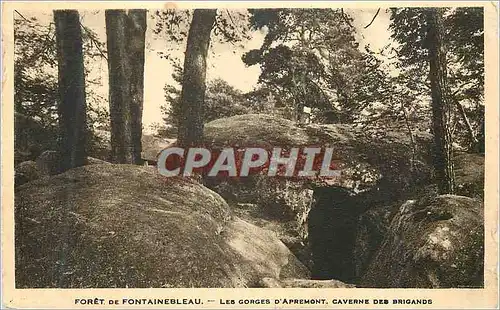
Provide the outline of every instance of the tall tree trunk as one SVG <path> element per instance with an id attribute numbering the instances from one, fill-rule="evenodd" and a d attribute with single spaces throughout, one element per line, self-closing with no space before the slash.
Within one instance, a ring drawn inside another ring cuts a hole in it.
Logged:
<path id="1" fill-rule="evenodd" d="M 86 111 L 85 76 L 83 59 L 81 30 L 78 11 L 74 10 L 54 10 L 54 19 L 56 31 L 56 39 L 58 62 L 58 78 L 59 98 L 58 111 L 60 131 L 60 152 L 61 156 L 60 167 L 60 171 L 63 172 L 72 168 L 84 165 L 86 160 Z"/>
<path id="2" fill-rule="evenodd" d="M 131 130 L 130 95 L 130 82 L 131 70 L 128 59 L 127 40 L 127 30 L 128 18 L 125 10 L 106 10 L 105 13 L 108 56 L 109 86 L 110 121 L 111 125 L 111 153 L 112 161 L 116 163 L 133 163 L 133 147 Z"/>
<path id="3" fill-rule="evenodd" d="M 446 54 L 443 44 L 443 37 L 444 32 L 442 20 L 442 12 L 438 9 L 433 8 L 428 11 L 427 19 L 428 23 L 428 35 L 427 40 L 429 55 L 432 104 L 434 141 L 434 165 L 438 187 L 440 194 L 450 194 L 454 192 L 454 175 L 452 157 L 452 137 L 450 127 L 452 110 L 450 101 L 447 97 L 447 83 Z"/>
<path id="4" fill-rule="evenodd" d="M 178 143 L 183 146 L 188 146 L 200 144 L 203 136 L 203 112 L 205 92 L 206 68 L 206 61 L 210 40 L 210 36 L 211 30 L 215 22 L 216 14 L 216 9 L 195 9 L 189 32 L 187 41 L 187 45 L 184 63 L 183 78 L 181 98 L 181 118 L 179 122 Z"/>
<path id="5" fill-rule="evenodd" d="M 144 87 L 144 59 L 146 20 L 146 10 L 130 10 L 128 14 L 123 10 L 105 10 L 108 53 L 109 87 L 109 96 L 111 127 L 112 160 L 116 163 L 142 164 L 141 156 L 142 146 L 141 140 L 142 134 L 142 123 Z"/>
<path id="6" fill-rule="evenodd" d="M 145 36 L 147 24 L 146 21 L 146 10 L 142 9 L 135 9 L 128 12 L 128 53 L 131 71 L 130 82 L 131 104 L 130 108 L 131 116 L 131 128 L 133 151 L 133 162 L 136 164 L 142 164 L 142 159 L 141 155 L 142 147 L 142 119 L 143 111 L 144 89 L 144 73 L 145 51 Z"/>

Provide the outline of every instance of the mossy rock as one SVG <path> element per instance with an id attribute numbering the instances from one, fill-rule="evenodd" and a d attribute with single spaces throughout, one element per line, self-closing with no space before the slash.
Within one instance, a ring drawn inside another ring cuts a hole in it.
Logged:
<path id="1" fill-rule="evenodd" d="M 184 178 L 163 178 L 153 168 L 129 165 L 95 164 L 72 169 L 62 174 L 37 180 L 20 186 L 15 196 L 16 288 L 29 288 L 192 287 L 252 287 L 263 277 L 287 277 L 308 278 L 308 271 L 274 234 L 234 217 L 226 203 L 219 195 L 198 183 Z"/>
<path id="2" fill-rule="evenodd" d="M 408 201 L 401 206 L 398 213 L 394 216 L 385 239 L 370 264 L 359 286 L 370 287 L 430 288 L 457 288 L 461 287 L 476 288 L 483 287 L 484 247 L 484 215 L 482 202 L 468 197 L 449 195 L 435 196 L 416 201 Z"/>

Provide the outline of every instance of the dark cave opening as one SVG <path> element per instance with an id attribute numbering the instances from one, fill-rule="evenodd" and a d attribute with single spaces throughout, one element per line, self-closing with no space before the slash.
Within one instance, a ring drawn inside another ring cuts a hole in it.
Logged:
<path id="1" fill-rule="evenodd" d="M 326 187 L 314 189 L 314 204 L 309 214 L 308 225 L 309 243 L 312 254 L 313 267 L 311 271 L 312 278 L 319 280 L 334 279 L 349 283 L 353 283 L 357 282 L 355 270 L 354 257 L 354 248 L 356 237 L 356 232 L 357 222 L 360 212 L 356 197 L 352 192 L 344 188 L 338 187 Z"/>

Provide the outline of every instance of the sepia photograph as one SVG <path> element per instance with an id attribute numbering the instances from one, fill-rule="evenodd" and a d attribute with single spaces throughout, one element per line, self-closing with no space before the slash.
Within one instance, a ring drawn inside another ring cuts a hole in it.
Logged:
<path id="1" fill-rule="evenodd" d="M 2 238 L 2 254 L 11 258 L 13 290 L 46 289 L 139 289 L 220 288 L 307 289 L 300 297 L 228 294 L 225 300 L 198 295 L 180 298 L 158 294 L 155 298 L 122 295 L 114 301 L 89 294 L 69 298 L 74 307 L 166 306 L 259 307 L 315 307 L 370 306 L 428 307 L 438 302 L 422 293 L 389 298 L 344 297 L 360 288 L 448 289 L 480 291 L 487 287 L 486 238 L 498 243 L 496 218 L 486 231 L 486 209 L 497 215 L 498 205 L 485 204 L 485 144 L 498 149 L 498 137 L 487 131 L 485 109 L 499 103 L 486 100 L 485 68 L 496 70 L 485 59 L 485 5 L 403 6 L 395 1 L 384 6 L 365 5 L 274 7 L 217 5 L 185 6 L 169 3 L 148 7 L 130 1 L 127 6 L 50 7 L 39 5 L 11 6 L 12 68 L 10 72 L 12 99 L 2 98 L 2 107 L 9 106 L 10 115 L 2 111 L 2 137 L 11 137 L 2 155 L 2 216 L 12 218 L 12 236 Z M 490 287 L 498 282 L 497 255 L 490 261 Z M 5 210 L 7 182 L 13 196 L 11 212 Z M 498 126 L 498 110 L 492 110 L 488 126 Z M 12 241 L 12 253 L 5 254 L 4 240 Z M 342 298 L 335 298 L 335 289 L 345 289 Z M 12 166 L 12 176 L 6 176 L 4 166 Z M 498 157 L 489 169 L 498 171 Z M 497 187 L 489 193 L 498 198 Z"/>

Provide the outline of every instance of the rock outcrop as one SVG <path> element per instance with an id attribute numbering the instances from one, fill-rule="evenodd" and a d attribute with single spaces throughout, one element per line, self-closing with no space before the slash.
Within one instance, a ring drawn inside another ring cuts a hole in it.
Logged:
<path id="1" fill-rule="evenodd" d="M 478 288 L 483 286 L 484 239 L 484 225 L 483 206 L 482 202 L 468 197 L 448 195 L 444 195 L 415 201 L 408 201 L 402 205 L 392 220 L 385 239 L 375 255 L 361 281 L 360 286 L 367 287 L 434 288 L 456 288 L 461 287 Z"/>
<path id="2" fill-rule="evenodd" d="M 16 187 L 43 177 L 55 175 L 59 173 L 59 168 L 60 158 L 58 152 L 50 150 L 46 150 L 39 155 L 36 159 L 36 161 L 26 161 L 22 162 L 15 167 L 15 185 Z M 95 158 L 91 157 L 87 157 L 86 165 L 103 164 L 111 164 L 108 162 Z"/>
<path id="3" fill-rule="evenodd" d="M 311 146 L 334 147 L 335 157 L 339 159 L 339 167 L 342 171 L 342 177 L 328 180 L 317 179 L 299 180 L 282 179 L 256 175 L 236 180 L 228 179 L 224 180 L 209 178 L 204 179 L 207 186 L 233 202 L 258 204 L 267 215 L 296 227 L 287 239 L 301 239 L 304 244 L 312 244 L 319 252 L 314 255 L 321 258 L 320 265 L 313 268 L 319 278 L 342 274 L 340 280 L 349 281 L 353 278 L 353 247 L 357 218 L 369 205 L 360 201 L 347 201 L 340 195 L 335 197 L 337 189 L 358 193 L 380 188 L 381 195 L 390 200 L 414 184 L 428 179 L 431 170 L 423 163 L 428 159 L 427 148 L 431 136 L 424 133 L 414 133 L 418 148 L 414 162 L 410 163 L 412 148 L 411 142 L 405 133 L 386 131 L 382 133 L 370 133 L 349 124 L 303 125 L 271 115 L 255 114 L 246 114 L 211 121 L 205 125 L 205 144 L 215 148 L 252 146 L 265 148 Z M 294 252 L 300 257 L 306 257 L 311 255 L 301 255 L 307 247 L 294 247 Z M 308 226 L 311 208 L 317 208 L 313 213 L 316 223 Z M 328 250 L 325 242 L 332 246 L 341 245 L 337 250 Z M 333 240 L 333 234 L 346 240 Z M 342 231 L 334 227 L 341 227 L 350 231 Z M 340 254 L 340 247 L 348 252 Z M 311 239 L 310 230 L 316 235 Z M 326 240 L 326 235 L 331 236 Z"/>
<path id="4" fill-rule="evenodd" d="M 232 216 L 230 208 L 218 194 L 195 182 L 182 178 L 163 178 L 152 168 L 127 165 L 95 164 L 72 169 L 62 174 L 37 180 L 20 186 L 16 192 L 15 207 L 16 231 L 16 288 L 44 288 L 175 287 L 256 287 L 262 278 L 309 278 L 308 271 L 273 233 Z"/>
<path id="5" fill-rule="evenodd" d="M 411 142 L 406 133 L 388 130 L 376 133 L 367 132 L 361 128 L 349 124 L 302 125 L 295 122 L 270 115 L 258 114 L 245 114 L 211 121 L 205 125 L 204 140 L 206 145 L 217 148 L 230 147 L 292 147 L 309 146 L 334 147 L 334 158 L 339 159 L 339 168 L 343 170 L 343 177 L 333 180 L 328 185 L 342 187 L 357 191 L 364 190 L 374 185 L 382 176 L 396 185 L 409 182 L 411 164 L 408 155 L 411 151 Z M 431 140 L 431 136 L 423 132 L 416 132 L 414 136 L 418 149 L 414 159 L 421 162 L 429 159 L 427 147 Z M 423 171 L 419 178 L 427 178 L 427 171 Z M 413 167 L 418 166 L 414 162 Z"/>
<path id="6" fill-rule="evenodd" d="M 257 114 L 246 114 L 215 120 L 205 125 L 204 141 L 206 145 L 215 148 L 252 146 L 269 148 L 276 147 L 291 147 L 310 146 L 333 147 L 339 166 L 342 171 L 342 177 L 326 181 L 322 180 L 304 181 L 307 186 L 296 186 L 297 190 L 301 191 L 320 186 L 330 186 L 342 187 L 356 192 L 365 191 L 379 184 L 380 180 L 384 178 L 384 185 L 394 195 L 403 188 L 427 179 L 430 175 L 430 171 L 423 161 L 428 160 L 427 147 L 430 140 L 430 135 L 423 133 L 415 133 L 415 139 L 418 143 L 419 150 L 415 157 L 415 163 L 410 163 L 411 142 L 405 133 L 386 131 L 382 134 L 372 134 L 352 125 L 342 124 L 314 125 L 301 125 L 292 121 L 269 115 Z M 242 202 L 259 202 L 260 193 L 273 192 L 262 200 L 277 205 L 283 205 L 284 201 L 279 197 L 285 187 L 293 187 L 286 184 L 290 180 L 276 181 L 274 185 L 264 181 L 260 189 L 258 181 L 251 180 L 243 182 L 219 181 L 207 180 L 209 186 L 223 195 L 228 192 L 228 200 L 243 197 L 247 200 Z M 304 195 L 296 195 L 304 198 L 306 202 L 311 200 L 311 194 L 302 193 Z M 308 213 L 303 210 L 297 210 L 292 213 Z M 290 206 L 297 201 L 284 202 Z M 278 201 L 273 201 L 271 196 L 277 197 Z M 419 170 L 420 174 L 416 174 L 414 170 Z M 302 201 L 296 203 L 302 205 Z M 233 190 L 224 190 L 228 188 Z"/>
<path id="7" fill-rule="evenodd" d="M 50 130 L 46 128 L 39 122 L 23 114 L 15 112 L 14 115 L 14 129 L 15 133 L 14 146 L 14 156 L 15 164 L 17 165 L 25 161 L 33 160 L 39 156 L 43 150 L 54 148 L 57 140 L 56 136 L 57 130 Z"/>
<path id="8" fill-rule="evenodd" d="M 362 276 L 374 255 L 382 243 L 388 232 L 393 217 L 397 212 L 400 206 L 405 200 L 395 200 L 391 201 L 386 199 L 382 201 L 373 195 L 368 195 L 362 199 L 367 201 L 373 205 L 367 211 L 360 215 L 356 231 L 356 242 L 354 250 L 354 257 L 356 273 L 357 278 Z M 455 179 L 457 195 L 470 197 L 482 200 L 484 196 L 484 155 L 480 154 L 463 153 L 459 153 L 454 157 Z M 418 198 L 433 196 L 437 196 L 437 189 L 435 185 L 428 185 L 421 187 L 416 187 L 406 196 Z"/>
<path id="9" fill-rule="evenodd" d="M 156 163 L 157 157 L 160 151 L 172 145 L 176 142 L 176 139 L 168 139 L 160 138 L 150 135 L 143 134 L 141 140 L 142 146 L 142 150 L 141 155 L 142 159 L 150 163 Z"/>
<path id="10" fill-rule="evenodd" d="M 395 210 L 397 210 L 399 206 L 389 205 L 390 206 L 383 205 L 372 208 L 361 214 L 357 220 L 357 225 L 355 229 L 355 235 L 356 235 L 353 252 L 354 275 L 357 281 L 362 277 L 376 252 L 382 243 L 388 231 Z"/>
<path id="11" fill-rule="evenodd" d="M 47 176 L 54 175 L 60 173 L 61 156 L 58 151 L 50 150 L 46 150 L 39 155 L 36 160 L 37 166 L 42 175 Z"/>
<path id="12" fill-rule="evenodd" d="M 38 179 L 42 176 L 42 174 L 39 169 L 36 162 L 32 161 L 25 161 L 18 164 L 15 168 L 15 185 L 18 186 L 31 181 Z"/>
<path id="13" fill-rule="evenodd" d="M 485 167 L 484 163 L 485 159 L 483 154 L 463 153 L 459 153 L 454 158 L 456 191 L 459 195 L 481 199 L 484 199 L 484 187 Z"/>

